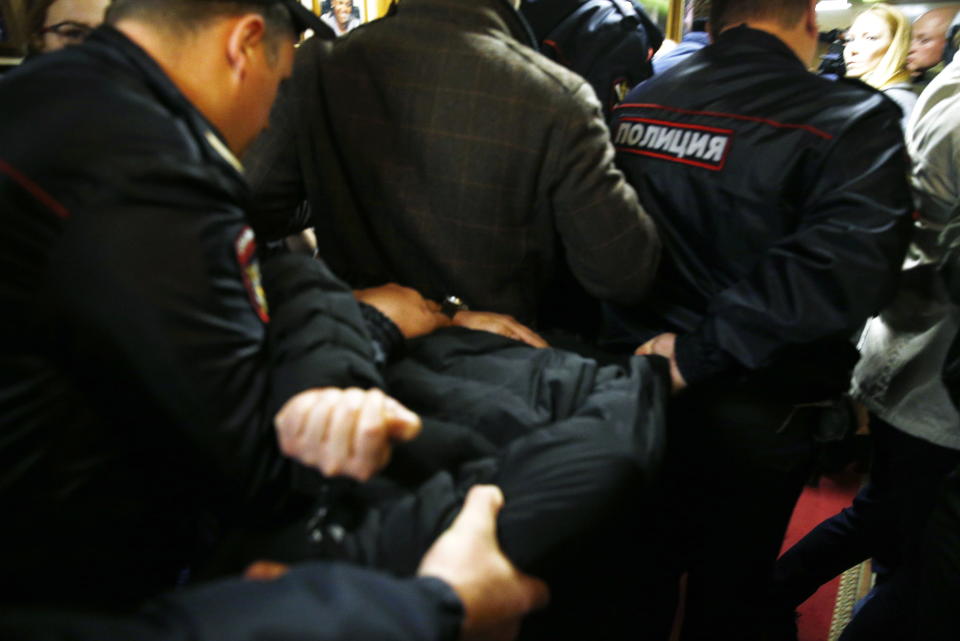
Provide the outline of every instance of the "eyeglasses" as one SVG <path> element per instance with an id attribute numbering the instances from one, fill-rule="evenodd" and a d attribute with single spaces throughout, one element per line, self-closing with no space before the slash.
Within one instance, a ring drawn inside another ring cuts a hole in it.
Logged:
<path id="1" fill-rule="evenodd" d="M 45 27 L 39 31 L 41 35 L 49 33 L 54 34 L 67 44 L 78 44 L 84 41 L 93 30 L 90 25 L 74 21 L 69 20 Z"/>

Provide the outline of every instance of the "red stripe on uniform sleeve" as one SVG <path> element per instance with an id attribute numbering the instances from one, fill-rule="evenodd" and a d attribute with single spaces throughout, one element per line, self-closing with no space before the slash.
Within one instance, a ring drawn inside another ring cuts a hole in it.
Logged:
<path id="1" fill-rule="evenodd" d="M 28 177 L 11 165 L 2 159 L 0 159 L 0 172 L 8 176 L 34 197 L 38 201 L 60 218 L 65 219 L 70 217 L 69 211 L 58 201 L 50 195 Z"/>
<path id="2" fill-rule="evenodd" d="M 622 103 L 614 109 L 619 110 L 633 108 L 650 109 L 689 115 L 699 115 L 712 117 L 733 119 L 760 123 L 779 128 L 798 129 L 803 130 L 826 140 L 832 140 L 834 136 L 824 131 L 812 126 L 804 124 L 783 123 L 766 118 L 722 112 L 692 110 L 655 104 L 643 103 Z"/>

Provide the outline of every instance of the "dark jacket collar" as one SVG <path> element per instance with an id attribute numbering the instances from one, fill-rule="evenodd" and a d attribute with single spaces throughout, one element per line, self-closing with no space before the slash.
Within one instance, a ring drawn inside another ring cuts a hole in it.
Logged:
<path id="1" fill-rule="evenodd" d="M 153 58 L 147 52 L 121 32 L 110 25 L 105 24 L 95 29 L 87 39 L 87 43 L 100 49 L 107 48 L 115 62 L 134 71 L 136 76 L 142 80 L 163 104 L 178 113 L 192 111 L 203 117 L 181 92 Z"/>
<path id="2" fill-rule="evenodd" d="M 537 41 L 527 21 L 514 7 L 510 0 L 405 0 L 396 5 L 398 13 L 429 13 L 441 11 L 445 12 L 444 22 L 462 25 L 473 29 L 484 28 L 499 32 L 535 49 L 538 49 Z"/>
<path id="3" fill-rule="evenodd" d="M 242 173 L 237 160 L 227 146 L 225 138 L 216 128 L 179 89 L 151 56 L 123 33 L 110 25 L 104 24 L 92 32 L 83 46 L 97 49 L 112 59 L 114 63 L 127 68 L 137 79 L 143 83 L 151 94 L 173 114 L 185 120 L 197 139 L 205 141 L 206 145 L 212 148 L 213 154 L 235 170 Z M 209 139 L 211 134 L 218 142 Z"/>
<path id="4" fill-rule="evenodd" d="M 713 47 L 715 51 L 727 55 L 745 56 L 747 60 L 756 60 L 755 56 L 763 56 L 765 61 L 775 60 L 789 66 L 805 70 L 807 69 L 791 48 L 786 45 L 781 39 L 768 32 L 748 27 L 744 24 L 727 30 L 720 34 Z"/>

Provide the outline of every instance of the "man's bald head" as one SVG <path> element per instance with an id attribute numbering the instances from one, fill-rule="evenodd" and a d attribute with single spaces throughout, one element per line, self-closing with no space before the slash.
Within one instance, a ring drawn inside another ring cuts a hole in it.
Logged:
<path id="1" fill-rule="evenodd" d="M 942 58 L 946 40 L 946 35 L 952 20 L 957 12 L 955 8 L 944 7 L 931 10 L 919 17 L 913 24 L 912 40 L 907 59 L 907 67 L 913 73 L 918 74 L 936 65 Z"/>

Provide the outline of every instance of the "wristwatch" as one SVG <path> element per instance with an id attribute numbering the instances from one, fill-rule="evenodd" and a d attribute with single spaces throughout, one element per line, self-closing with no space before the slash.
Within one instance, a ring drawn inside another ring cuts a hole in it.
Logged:
<path id="1" fill-rule="evenodd" d="M 458 311 L 469 311 L 469 307 L 460 297 L 453 295 L 447 295 L 441 303 L 441 312 L 445 315 L 452 319 Z"/>

